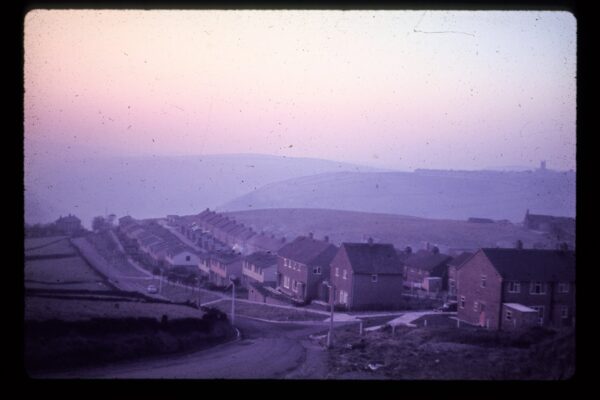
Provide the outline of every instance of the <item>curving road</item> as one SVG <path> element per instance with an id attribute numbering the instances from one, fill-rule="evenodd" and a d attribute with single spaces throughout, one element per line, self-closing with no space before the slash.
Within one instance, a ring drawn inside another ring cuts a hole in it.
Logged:
<path id="1" fill-rule="evenodd" d="M 123 378 L 132 379 L 159 378 L 225 379 L 328 379 L 326 363 L 326 350 L 308 339 L 308 335 L 327 332 L 327 325 L 274 324 L 252 320 L 240 316 L 237 325 L 242 333 L 241 340 L 220 345 L 213 348 L 189 354 L 149 359 L 94 368 L 36 376 L 42 378 Z"/>

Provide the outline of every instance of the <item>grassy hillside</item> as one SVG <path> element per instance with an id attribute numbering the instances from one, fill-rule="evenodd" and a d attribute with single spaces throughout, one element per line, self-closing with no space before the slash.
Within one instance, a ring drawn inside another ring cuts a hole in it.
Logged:
<path id="1" fill-rule="evenodd" d="M 91 157 L 79 158 L 67 157 L 48 162 L 35 158 L 29 159 L 25 166 L 25 220 L 30 223 L 55 221 L 60 215 L 75 213 L 89 229 L 93 216 L 114 213 L 120 216 L 130 214 L 140 218 L 163 216 L 170 214 L 188 214 L 226 202 L 270 183 L 301 176 L 337 171 L 371 171 L 376 169 L 351 164 L 317 159 L 284 157 L 255 154 L 232 154 L 228 155 L 212 155 L 160 157 Z"/>
<path id="2" fill-rule="evenodd" d="M 275 208 L 317 208 L 410 215 L 427 218 L 452 219 L 467 219 L 471 217 L 483 217 L 495 219 L 507 219 L 514 222 L 522 220 L 528 208 L 532 213 L 574 217 L 575 213 L 575 172 L 552 172 L 444 171 L 418 171 L 414 172 L 343 172 L 327 173 L 291 179 L 267 185 L 261 188 L 222 205 L 219 210 L 230 211 Z"/>
<path id="3" fill-rule="evenodd" d="M 267 209 L 262 210 L 231 212 L 225 213 L 258 231 L 264 230 L 285 236 L 289 241 L 299 235 L 305 235 L 312 231 L 318 239 L 328 235 L 332 243 L 351 242 L 364 242 L 369 236 L 380 242 L 392 243 L 399 248 L 403 248 L 408 245 L 419 248 L 427 242 L 440 246 L 441 251 L 446 247 L 461 248 L 496 247 L 511 247 L 517 239 L 521 239 L 526 247 L 532 247 L 535 243 L 551 245 L 551 240 L 544 235 L 528 231 L 518 225 L 507 223 L 481 224 L 455 220 L 429 219 L 397 215 L 321 209 Z"/>

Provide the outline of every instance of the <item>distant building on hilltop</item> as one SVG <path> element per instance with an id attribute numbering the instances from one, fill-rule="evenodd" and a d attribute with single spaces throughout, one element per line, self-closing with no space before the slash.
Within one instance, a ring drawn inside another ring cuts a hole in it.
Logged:
<path id="1" fill-rule="evenodd" d="M 528 209 L 523 222 L 523 226 L 528 229 L 545 232 L 551 234 L 555 240 L 566 242 L 573 246 L 575 242 L 575 218 L 546 215 L 542 215 L 530 214 Z"/>
<path id="2" fill-rule="evenodd" d="M 55 223 L 58 230 L 62 231 L 65 234 L 70 236 L 79 232 L 83 229 L 80 219 L 73 215 L 69 214 L 68 216 L 64 217 L 61 216 Z"/>

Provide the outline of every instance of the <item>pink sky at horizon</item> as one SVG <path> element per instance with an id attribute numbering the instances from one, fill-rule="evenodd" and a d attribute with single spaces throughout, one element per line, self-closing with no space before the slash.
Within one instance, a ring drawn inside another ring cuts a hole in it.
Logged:
<path id="1" fill-rule="evenodd" d="M 425 168 L 476 168 L 511 165 L 537 166 L 540 160 L 547 160 L 550 169 L 574 169 L 576 144 L 576 19 L 567 12 L 279 11 L 160 11 L 34 10 L 25 19 L 25 147 L 26 157 L 61 157 L 60 153 L 38 156 L 49 143 L 99 149 L 102 154 L 160 155 L 234 153 L 254 153 L 321 158 L 402 169 Z"/>

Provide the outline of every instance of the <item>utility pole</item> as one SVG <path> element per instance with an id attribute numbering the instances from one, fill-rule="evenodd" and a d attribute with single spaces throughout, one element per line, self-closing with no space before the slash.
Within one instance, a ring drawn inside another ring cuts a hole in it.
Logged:
<path id="1" fill-rule="evenodd" d="M 160 272 L 159 289 L 159 294 L 163 293 L 162 292 L 162 287 L 163 275 L 163 271 L 161 267 Z"/>
<path id="2" fill-rule="evenodd" d="M 324 284 L 329 288 L 330 306 L 331 311 L 330 318 L 330 328 L 327 337 L 327 348 L 331 348 L 332 346 L 333 323 L 334 313 L 334 305 L 335 287 L 327 282 L 326 280 L 323 284 Z"/>
<path id="3" fill-rule="evenodd" d="M 231 320 L 231 324 L 234 325 L 235 323 L 235 279 L 236 279 L 234 275 L 232 275 L 231 274 L 230 279 L 232 286 L 232 301 Z"/>

